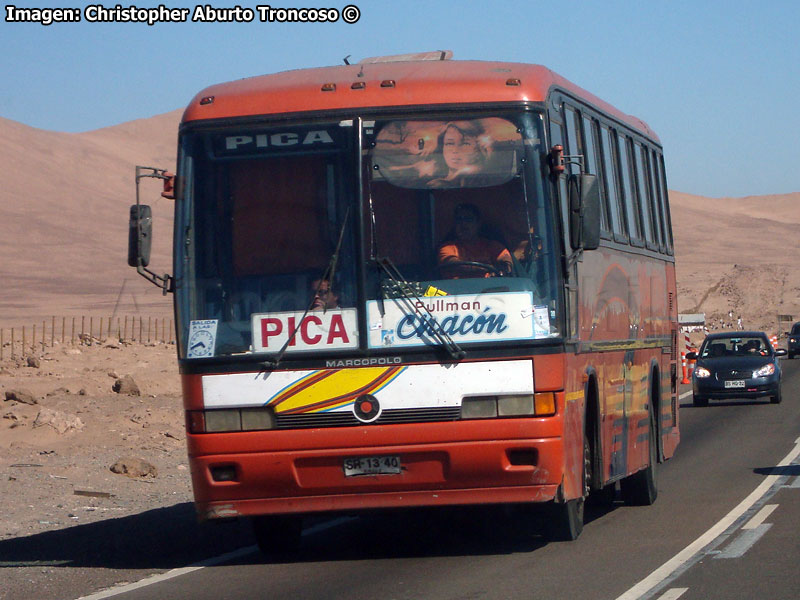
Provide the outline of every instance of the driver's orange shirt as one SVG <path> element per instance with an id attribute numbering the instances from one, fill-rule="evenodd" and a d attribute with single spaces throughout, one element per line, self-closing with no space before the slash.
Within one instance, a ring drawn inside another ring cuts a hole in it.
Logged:
<path id="1" fill-rule="evenodd" d="M 484 277 L 490 277 L 497 274 L 477 266 L 463 265 L 448 266 L 448 263 L 465 261 L 474 262 L 490 265 L 505 275 L 510 274 L 512 269 L 512 258 L 510 253 L 503 245 L 496 241 L 483 238 L 477 238 L 473 240 L 447 242 L 440 247 L 438 253 L 438 263 L 444 277 L 450 279 Z"/>

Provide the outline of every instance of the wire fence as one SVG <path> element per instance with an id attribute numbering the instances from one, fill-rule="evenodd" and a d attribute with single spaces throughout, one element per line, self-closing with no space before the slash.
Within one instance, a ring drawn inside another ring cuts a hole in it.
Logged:
<path id="1" fill-rule="evenodd" d="M 175 338 L 172 319 L 164 317 L 125 316 L 99 317 L 90 316 L 72 317 L 53 317 L 28 326 L 0 328 L 0 361 L 39 353 L 58 344 L 78 345 L 113 340 L 129 343 L 175 343 Z"/>

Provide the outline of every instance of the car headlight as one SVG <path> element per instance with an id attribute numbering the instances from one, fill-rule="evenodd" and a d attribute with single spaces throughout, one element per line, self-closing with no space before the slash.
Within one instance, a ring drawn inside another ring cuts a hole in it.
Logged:
<path id="1" fill-rule="evenodd" d="M 711 376 L 711 372 L 707 369 L 703 367 L 697 367 L 694 372 L 694 375 L 698 378 L 706 378 Z"/>
<path id="2" fill-rule="evenodd" d="M 796 338 L 790 338 L 789 341 L 791 343 L 795 343 L 797 341 Z"/>
<path id="3" fill-rule="evenodd" d="M 776 369 L 774 364 L 771 363 L 764 366 L 757 370 L 753 372 L 753 377 L 762 377 L 771 375 L 775 373 Z"/>

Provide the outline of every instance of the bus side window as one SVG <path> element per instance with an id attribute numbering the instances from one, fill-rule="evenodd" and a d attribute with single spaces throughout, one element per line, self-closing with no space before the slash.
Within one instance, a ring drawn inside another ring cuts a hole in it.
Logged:
<path id="1" fill-rule="evenodd" d="M 566 134 L 565 128 L 563 124 L 554 118 L 555 114 L 551 112 L 550 127 L 551 146 L 561 145 L 561 146 L 566 148 L 565 134 Z M 564 202 L 567 196 L 566 183 L 566 177 L 559 175 L 557 183 L 560 197 Z M 569 230 L 566 223 L 564 223 L 565 232 Z M 562 207 L 565 212 L 567 207 Z"/>
<path id="2" fill-rule="evenodd" d="M 568 136 L 566 150 L 567 155 L 575 156 L 582 155 L 583 151 L 580 137 L 578 131 L 578 114 L 574 108 L 565 104 L 565 109 L 564 114 Z M 578 159 L 574 159 L 567 164 L 567 174 L 579 174 L 580 170 L 579 166 L 575 161 Z"/>
<path id="3" fill-rule="evenodd" d="M 665 251 L 666 245 L 664 241 L 663 219 L 660 206 L 657 186 L 655 184 L 653 161 L 652 155 L 647 147 L 643 147 L 642 151 L 644 163 L 646 167 L 646 174 L 648 187 L 650 191 L 651 208 L 653 217 L 654 229 L 654 239 L 660 250 Z"/>
<path id="4" fill-rule="evenodd" d="M 584 114 L 583 117 L 583 133 L 585 144 L 585 166 L 588 173 L 599 175 L 599 171 L 598 167 L 602 158 L 599 154 L 599 146 L 597 140 L 598 133 L 597 128 L 597 122 Z M 610 232 L 611 228 L 609 220 L 609 213 L 605 196 L 601 184 L 601 232 Z"/>
<path id="5" fill-rule="evenodd" d="M 629 159 L 630 143 L 630 139 L 628 136 L 618 132 L 617 139 L 617 144 L 618 156 L 621 178 L 621 189 L 623 193 L 623 202 L 625 209 L 626 218 L 628 225 L 628 232 L 632 243 L 636 242 L 641 246 L 641 231 L 640 216 L 637 197 L 634 192 L 634 187 L 632 177 L 632 165 Z"/>
<path id="6" fill-rule="evenodd" d="M 610 213 L 612 228 L 615 235 L 621 242 L 627 240 L 626 227 L 623 214 L 620 208 L 620 203 L 618 187 L 618 178 L 616 172 L 613 150 L 611 132 L 609 128 L 605 125 L 601 125 L 601 141 L 603 161 L 603 177 Z"/>
<path id="7" fill-rule="evenodd" d="M 654 153 L 658 173 L 656 183 L 661 192 L 661 198 L 660 198 L 664 222 L 665 234 L 665 240 L 668 254 L 673 255 L 673 244 L 671 224 L 671 218 L 669 210 L 668 197 L 668 193 L 664 171 L 663 156 L 658 153 Z"/>
<path id="8" fill-rule="evenodd" d="M 651 199 L 652 193 L 648 181 L 643 154 L 644 149 L 639 142 L 635 142 L 633 147 L 636 172 L 636 180 L 638 192 L 639 204 L 641 211 L 644 236 L 646 243 L 652 246 L 655 240 L 653 234 L 654 229 L 653 222 L 653 217 L 651 205 Z"/>

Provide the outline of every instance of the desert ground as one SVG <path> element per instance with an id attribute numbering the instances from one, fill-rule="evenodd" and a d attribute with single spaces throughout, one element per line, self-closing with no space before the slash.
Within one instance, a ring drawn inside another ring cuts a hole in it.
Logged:
<path id="1" fill-rule="evenodd" d="M 151 570 L 183 565 L 140 560 L 120 566 L 115 560 L 82 560 L 80 568 L 62 569 L 64 561 L 36 545 L 82 525 L 86 557 L 105 535 L 91 524 L 105 524 L 115 532 L 155 520 L 127 521 L 139 515 L 160 513 L 187 525 L 181 531 L 195 544 L 189 473 L 174 344 L 158 342 L 131 343 L 114 336 L 93 334 L 75 342 L 59 340 L 11 359 L 8 336 L 0 366 L 0 466 L 0 565 L 3 569 L 0 599 L 64 597 L 65 590 L 74 590 L 74 597 L 117 583 L 123 577 L 136 580 Z M 129 204 L 135 203 L 134 166 L 140 164 L 174 170 L 179 111 L 78 135 L 44 131 L 0 118 L 0 161 L 3 184 L 0 195 L 0 329 L 19 328 L 60 318 L 132 315 L 162 319 L 171 317 L 170 299 L 126 267 Z M 781 333 L 777 315 L 788 314 L 800 321 L 800 270 L 796 269 L 794 240 L 800 238 L 800 192 L 782 195 L 715 199 L 671 191 L 680 313 L 705 313 L 710 329 L 733 327 L 741 316 L 745 328 Z M 153 205 L 155 245 L 151 265 L 158 273 L 170 271 L 172 203 L 160 197 L 157 182 L 144 182 L 141 201 Z M 137 384 L 138 394 L 115 389 L 128 375 Z M 205 534 L 206 548 L 225 549 L 211 534 Z M 150 544 L 176 544 L 151 532 Z M 246 534 L 224 536 L 233 545 L 247 539 Z M 118 544 L 112 557 L 128 551 Z"/>

